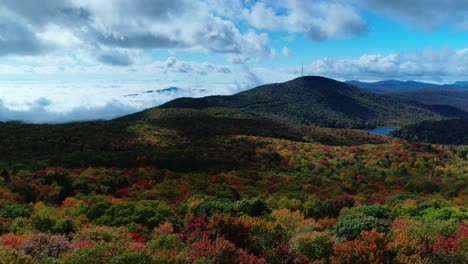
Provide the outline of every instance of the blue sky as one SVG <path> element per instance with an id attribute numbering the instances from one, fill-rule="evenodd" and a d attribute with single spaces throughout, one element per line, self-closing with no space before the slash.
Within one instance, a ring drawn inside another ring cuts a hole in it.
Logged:
<path id="1" fill-rule="evenodd" d="M 153 106 L 180 96 L 201 96 L 213 94 L 230 94 L 266 83 L 285 81 L 298 76 L 303 61 L 305 74 L 326 76 L 340 80 L 354 79 L 368 81 L 392 79 L 434 82 L 451 82 L 468 79 L 468 1 L 446 0 L 309 0 L 202 0 L 198 1 L 180 0 L 2 0 L 0 7 L 0 120 L 23 119 L 32 122 L 55 122 L 79 119 L 108 118 Z M 154 95 L 145 91 L 162 89 L 170 86 L 180 87 L 180 93 Z M 118 87 L 110 92 L 106 87 Z M 110 111 L 101 110 L 111 105 Z M 80 111 L 87 113 L 80 118 Z M 130 98 L 127 94 L 139 94 Z M 32 115 L 32 110 L 41 115 Z"/>

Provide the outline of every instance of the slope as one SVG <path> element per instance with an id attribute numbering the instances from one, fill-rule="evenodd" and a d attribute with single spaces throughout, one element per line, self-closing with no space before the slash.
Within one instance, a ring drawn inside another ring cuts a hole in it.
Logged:
<path id="1" fill-rule="evenodd" d="M 147 110 L 124 118 L 147 120 L 153 118 L 162 109 L 187 108 L 201 110 L 211 115 L 244 118 L 263 118 L 296 125 L 298 124 L 315 125 L 326 127 L 368 128 L 380 125 L 391 126 L 398 126 L 413 123 L 419 120 L 431 120 L 442 119 L 445 114 L 432 111 L 430 107 L 385 95 L 378 95 L 352 85 L 322 77 L 309 76 L 299 78 L 283 83 L 278 83 L 260 86 L 253 89 L 230 96 L 212 96 L 200 98 L 180 98 L 169 102 L 159 107 Z"/>
<path id="2" fill-rule="evenodd" d="M 468 111 L 468 91 L 440 88 L 428 88 L 424 89 L 420 89 L 413 91 L 404 92 L 398 93 L 390 93 L 388 94 L 402 99 L 416 101 L 424 104 L 433 105 L 447 105 L 459 108 Z"/>

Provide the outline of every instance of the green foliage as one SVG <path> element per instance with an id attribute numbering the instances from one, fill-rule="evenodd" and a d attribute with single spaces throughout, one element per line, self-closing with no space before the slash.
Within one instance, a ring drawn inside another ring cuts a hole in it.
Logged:
<path id="1" fill-rule="evenodd" d="M 94 226 L 83 228 L 76 233 L 73 237 L 73 241 L 87 241 L 104 242 L 120 244 L 127 243 L 129 242 L 131 238 L 129 233 L 127 229 L 120 227 L 95 226 Z"/>
<path id="2" fill-rule="evenodd" d="M 140 224 L 149 229 L 152 229 L 162 223 L 171 222 L 176 229 L 181 227 L 181 223 L 179 219 L 169 207 L 163 203 L 159 201 L 141 200 L 143 201 L 129 202 L 125 202 L 114 205 L 108 208 L 102 216 L 95 221 L 98 225 L 121 226 L 129 226 L 133 224 Z"/>
<path id="3" fill-rule="evenodd" d="M 389 230 L 389 225 L 388 221 L 390 216 L 390 213 L 380 205 L 374 205 L 370 206 L 360 206 L 353 208 L 350 210 L 343 210 L 339 217 L 335 227 L 334 232 L 336 236 L 338 241 L 352 240 L 356 238 L 360 235 L 362 231 L 368 231 L 374 229 L 380 233 L 387 233 Z"/>
<path id="4" fill-rule="evenodd" d="M 272 211 L 271 210 L 268 206 L 262 199 L 258 198 L 255 198 L 251 199 L 242 199 L 241 201 L 237 201 L 234 205 L 233 211 L 237 213 L 237 215 L 243 215 L 245 214 L 250 216 L 257 217 L 268 214 Z"/>
<path id="5" fill-rule="evenodd" d="M 437 121 L 424 121 L 420 123 L 408 125 L 398 130 L 392 132 L 393 136 L 413 141 L 424 142 L 439 144 L 468 145 L 468 117 L 464 118 L 460 118 Z"/>
<path id="6" fill-rule="evenodd" d="M 167 235 L 161 235 L 157 236 L 152 240 L 148 241 L 147 245 L 150 250 L 154 252 L 158 252 L 159 251 L 176 249 L 181 247 L 182 246 L 178 240 L 178 235 L 174 234 L 171 234 Z"/>
<path id="7" fill-rule="evenodd" d="M 53 218 L 49 216 L 33 216 L 31 220 L 31 224 L 34 229 L 40 232 L 51 232 L 53 231 L 56 224 L 56 220 Z"/>
<path id="8" fill-rule="evenodd" d="M 28 218 L 31 214 L 31 209 L 29 206 L 25 205 L 13 204 L 8 203 L 6 204 L 0 204 L 0 216 L 4 218 L 16 218 L 21 217 Z"/>
<path id="9" fill-rule="evenodd" d="M 333 242 L 331 238 L 327 233 L 322 233 L 315 232 L 311 233 L 303 233 L 298 235 L 291 240 L 292 247 L 302 254 L 306 256 L 312 260 L 320 260 L 324 259 L 327 260 L 333 253 Z"/>
<path id="10" fill-rule="evenodd" d="M 38 262 L 31 257 L 25 254 L 21 251 L 6 247 L 0 246 L 0 264 L 10 264 L 14 263 L 21 264 L 37 264 Z"/>
<path id="11" fill-rule="evenodd" d="M 103 202 L 99 202 L 89 207 L 86 211 L 86 216 L 92 221 L 97 219 L 102 216 L 109 207 L 111 207 L 112 204 L 110 202 L 106 201 L 101 201 Z"/>
<path id="12" fill-rule="evenodd" d="M 240 116 L 246 118 L 254 116 L 274 120 L 298 124 L 310 124 L 328 127 L 352 127 L 356 128 L 371 127 L 377 125 L 400 125 L 426 119 L 434 119 L 441 116 L 423 107 L 389 96 L 373 94 L 357 87 L 322 77 L 306 76 L 283 83 L 265 85 L 231 96 L 213 96 L 201 98 L 180 98 L 169 102 L 159 107 L 158 109 L 177 108 L 200 109 L 218 116 Z M 134 115 L 130 118 L 146 118 L 158 115 L 150 112 L 156 110 L 149 110 Z"/>

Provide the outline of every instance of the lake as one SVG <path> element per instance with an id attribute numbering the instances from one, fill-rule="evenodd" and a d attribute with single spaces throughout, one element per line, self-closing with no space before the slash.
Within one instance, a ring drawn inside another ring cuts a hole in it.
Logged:
<path id="1" fill-rule="evenodd" d="M 389 135 L 390 133 L 391 132 L 398 129 L 397 127 L 377 127 L 377 128 L 366 130 L 366 131 L 377 134 L 384 135 Z"/>

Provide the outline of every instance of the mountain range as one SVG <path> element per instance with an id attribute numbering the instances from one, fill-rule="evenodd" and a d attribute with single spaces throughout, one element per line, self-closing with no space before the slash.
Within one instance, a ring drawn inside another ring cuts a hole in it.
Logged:
<path id="1" fill-rule="evenodd" d="M 467 112 L 452 106 L 438 105 L 430 105 L 398 98 L 394 96 L 373 93 L 353 85 L 322 77 L 314 76 L 305 76 L 287 82 L 264 85 L 230 96 L 211 96 L 199 98 L 180 98 L 156 107 L 120 119 L 123 120 L 150 120 L 156 118 L 162 110 L 173 109 L 190 109 L 200 111 L 207 115 L 229 118 L 254 119 L 264 119 L 292 125 L 313 125 L 326 127 L 349 128 L 371 128 L 377 126 L 402 126 L 422 120 L 437 120 L 449 117 L 467 116 Z"/>
<path id="2" fill-rule="evenodd" d="M 387 80 L 375 82 L 366 82 L 351 80 L 345 82 L 367 90 L 377 93 L 392 93 L 405 92 L 412 91 L 425 88 L 440 88 L 445 89 L 464 90 L 468 90 L 468 81 L 458 81 L 451 84 L 437 84 L 412 81 Z"/>

